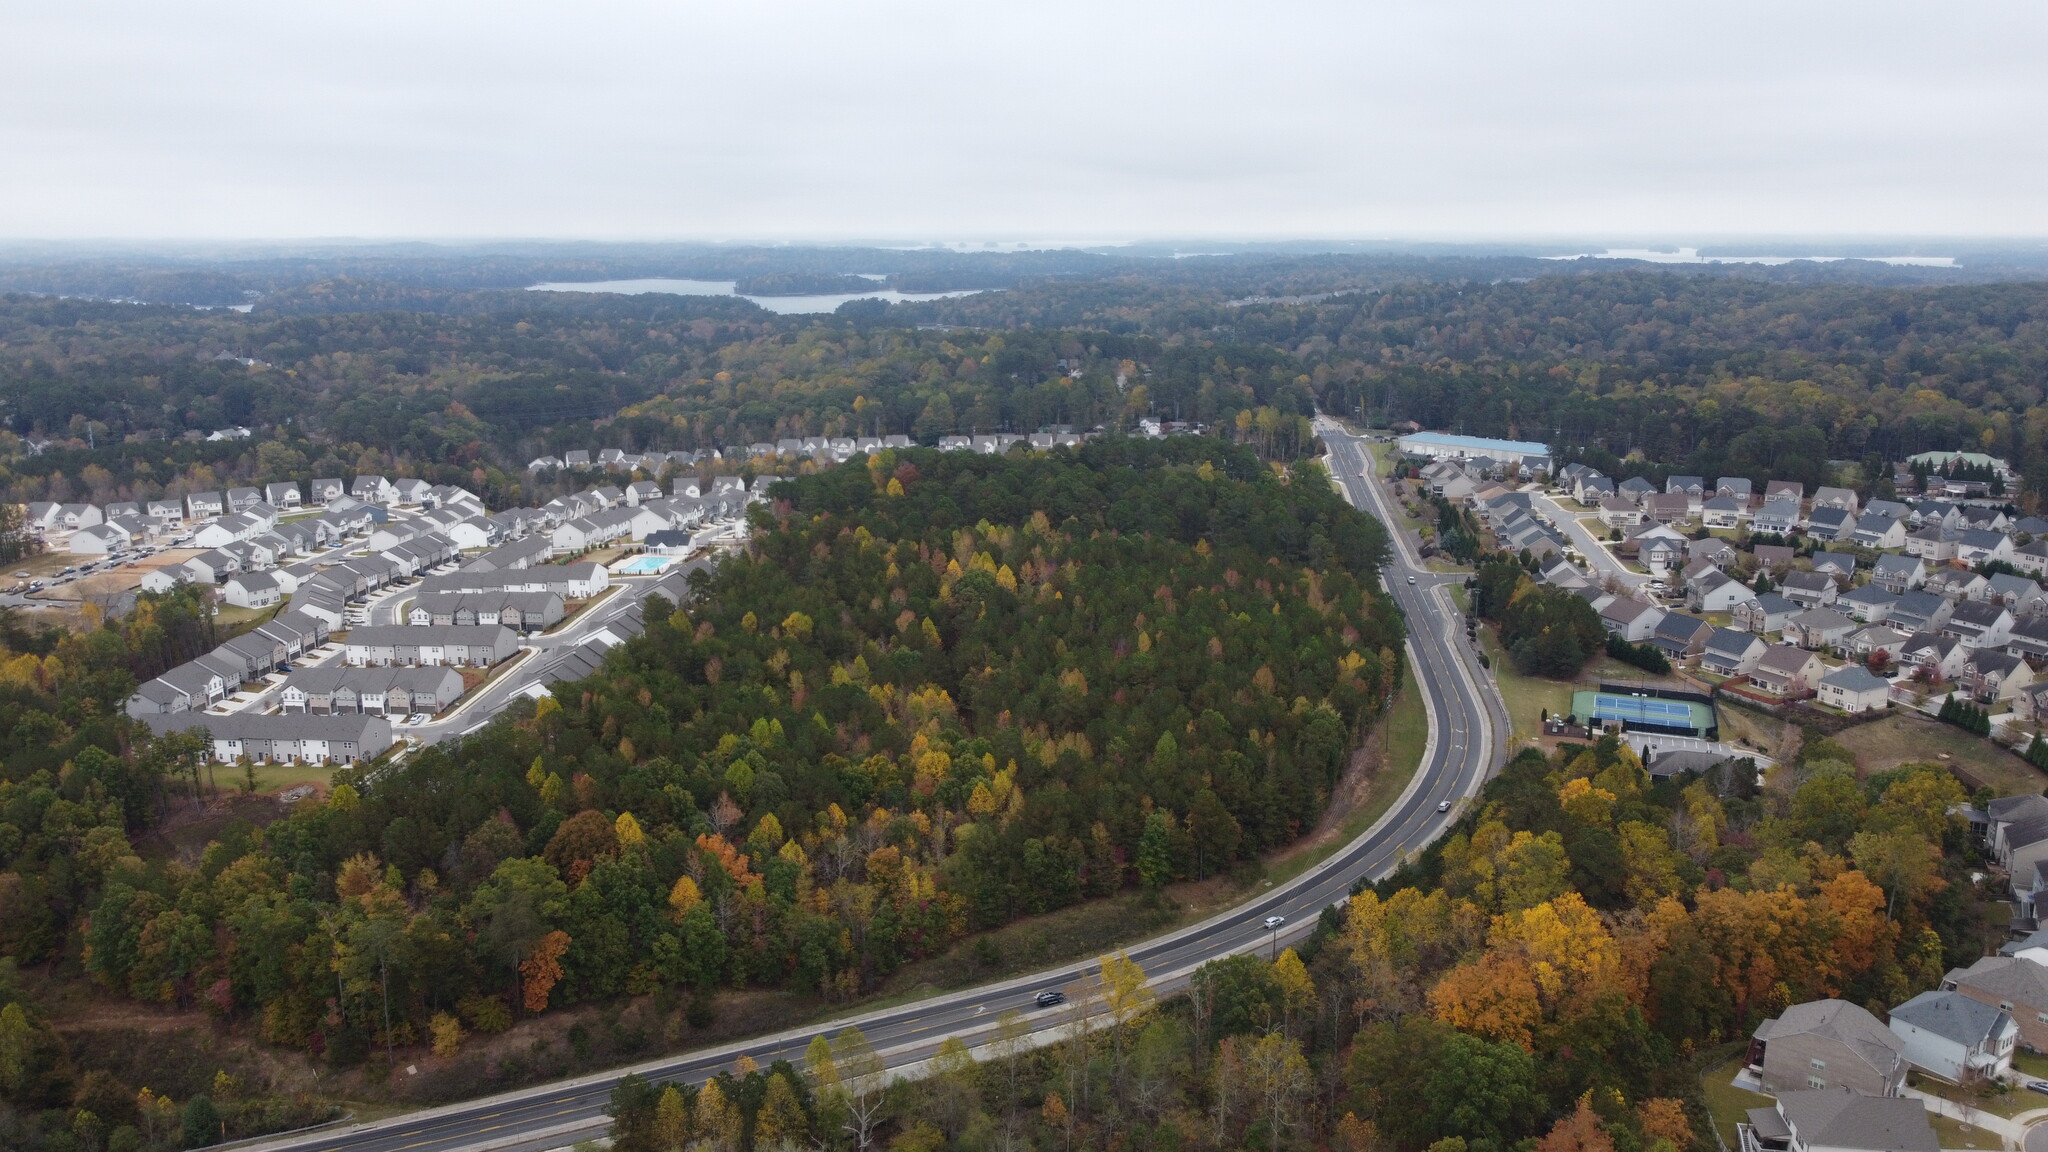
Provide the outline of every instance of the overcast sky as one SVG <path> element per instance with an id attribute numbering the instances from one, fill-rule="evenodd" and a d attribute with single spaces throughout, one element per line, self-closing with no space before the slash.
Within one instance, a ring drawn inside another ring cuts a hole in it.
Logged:
<path id="1" fill-rule="evenodd" d="M 582 0 L 515 2 L 0 0 L 0 237 L 430 237 L 1124 239 L 1167 236 L 1284 237 L 1799 234 L 2043 235 L 2048 227 L 2048 3 L 1894 0 L 1512 0 L 1199 3 Z"/>

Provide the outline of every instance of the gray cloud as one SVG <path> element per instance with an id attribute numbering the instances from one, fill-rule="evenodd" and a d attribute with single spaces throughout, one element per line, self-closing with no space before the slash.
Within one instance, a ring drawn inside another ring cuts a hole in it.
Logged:
<path id="1" fill-rule="evenodd" d="M 735 237 L 1279 236 L 1794 233 L 2040 234 L 2048 165 L 2047 8 L 2037 3 L 1755 2 L 1652 4 L 1566 0 L 1226 4 L 728 3 L 144 3 L 0 1 L 0 235 L 18 237 L 466 236 Z"/>

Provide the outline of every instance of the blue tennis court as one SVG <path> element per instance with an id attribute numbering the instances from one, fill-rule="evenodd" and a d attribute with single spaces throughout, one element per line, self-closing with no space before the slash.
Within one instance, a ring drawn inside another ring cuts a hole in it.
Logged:
<path id="1" fill-rule="evenodd" d="M 1574 693 L 1573 705 L 1575 714 L 1596 724 L 1619 723 L 1629 727 L 1660 731 L 1702 734 L 1717 727 L 1711 706 L 1688 701 L 1629 695 L 1610 692 L 1582 690 Z"/>

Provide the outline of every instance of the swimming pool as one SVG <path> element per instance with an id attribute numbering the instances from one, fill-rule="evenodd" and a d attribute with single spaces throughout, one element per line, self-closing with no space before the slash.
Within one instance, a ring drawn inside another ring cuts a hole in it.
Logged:
<path id="1" fill-rule="evenodd" d="M 612 571 L 624 575 L 643 575 L 661 572 L 674 563 L 675 557 L 644 555 L 629 560 L 615 567 Z"/>

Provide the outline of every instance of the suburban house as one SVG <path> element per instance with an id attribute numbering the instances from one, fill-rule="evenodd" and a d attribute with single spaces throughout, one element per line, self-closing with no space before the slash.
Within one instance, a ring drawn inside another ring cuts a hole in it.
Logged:
<path id="1" fill-rule="evenodd" d="M 1903 1041 L 1866 1009 L 1836 998 L 1791 1005 L 1779 1017 L 1762 1022 L 1753 1033 L 1746 1063 L 1767 1093 L 1780 1094 L 1819 1089 L 1845 1089 L 1872 1097 L 1899 1097 L 1908 1073 Z"/>
<path id="2" fill-rule="evenodd" d="M 2048 576 L 2048 534 L 2044 534 L 2025 545 L 2015 548 L 2012 557 L 2012 562 L 2020 571 L 2036 578 Z"/>
<path id="3" fill-rule="evenodd" d="M 1853 538 L 1857 526 L 1856 517 L 1850 512 L 1836 508 L 1817 508 L 1808 517 L 1808 532 L 1813 538 L 1833 542 L 1837 541 L 1846 542 Z"/>
<path id="4" fill-rule="evenodd" d="M 1656 493 L 1656 486 L 1643 477 L 1633 477 L 1621 482 L 1617 487 L 1617 496 L 1639 506 L 1650 496 Z"/>
<path id="5" fill-rule="evenodd" d="M 1890 1009 L 1889 1027 L 1905 1042 L 1904 1055 L 1909 1064 L 1923 1072 L 1964 1086 L 2003 1078 L 2009 1070 L 2019 1029 L 2009 1012 L 1955 991 L 1928 991 Z"/>
<path id="6" fill-rule="evenodd" d="M 1780 545 L 1754 544 L 1752 548 L 1752 554 L 1758 563 L 1766 568 L 1774 574 L 1781 573 L 1789 569 L 1796 558 L 1796 551 L 1792 546 Z"/>
<path id="7" fill-rule="evenodd" d="M 194 520 L 210 519 L 222 515 L 224 511 L 224 500 L 218 491 L 207 491 L 188 494 L 186 498 L 187 519 Z"/>
<path id="8" fill-rule="evenodd" d="M 2003 604 L 2013 612 L 2016 617 L 2038 613 L 2048 606 L 2048 595 L 2036 581 L 2013 573 L 2000 572 L 1988 577 L 1985 599 Z"/>
<path id="9" fill-rule="evenodd" d="M 1773 480 L 1766 483 L 1764 494 L 1766 501 L 1775 498 L 1788 498 L 1796 503 L 1804 500 L 1805 496 L 1804 484 L 1800 481 L 1784 480 Z"/>
<path id="10" fill-rule="evenodd" d="M 244 711 L 222 715 L 186 711 L 144 718 L 159 733 L 203 727 L 211 737 L 211 759 L 230 763 L 240 758 L 281 763 L 345 764 L 377 756 L 392 745 L 390 724 L 381 717 L 361 716 L 269 715 Z"/>
<path id="11" fill-rule="evenodd" d="M 435 714 L 454 704 L 465 693 L 462 675 L 451 667 L 324 667 L 298 670 L 291 673 L 280 692 L 280 710 L 286 713 L 340 714 L 360 712 L 382 715 Z"/>
<path id="12" fill-rule="evenodd" d="M 1887 619 L 1900 596 L 1875 583 L 1858 587 L 1838 596 L 1834 607 L 1861 623 L 1881 623 Z"/>
<path id="13" fill-rule="evenodd" d="M 1731 622 L 1736 626 L 1758 634 L 1782 631 L 1786 623 L 1800 608 L 1793 602 L 1775 593 L 1764 593 L 1738 603 L 1731 611 Z"/>
<path id="14" fill-rule="evenodd" d="M 346 493 L 343 483 L 339 478 L 318 478 L 311 481 L 308 486 L 309 495 L 307 501 L 310 505 L 323 506 Z"/>
<path id="15" fill-rule="evenodd" d="M 1703 649 L 1701 666 L 1704 671 L 1726 677 L 1749 674 L 1769 646 L 1756 634 L 1729 628 L 1718 628 L 1713 630 Z"/>
<path id="16" fill-rule="evenodd" d="M 1837 509 L 1854 514 L 1859 508 L 1858 497 L 1853 490 L 1837 487 L 1822 486 L 1815 489 L 1810 505 L 1816 509 Z"/>
<path id="17" fill-rule="evenodd" d="M 1610 633 L 1630 643 L 1639 643 L 1649 639 L 1663 615 L 1663 611 L 1642 601 L 1623 596 L 1616 598 L 1598 610 L 1602 625 Z"/>
<path id="18" fill-rule="evenodd" d="M 1856 528 L 1849 538 L 1849 542 L 1857 546 L 1881 551 L 1902 549 L 1905 545 L 1907 533 L 1902 521 L 1892 517 L 1870 514 L 1865 514 L 1857 519 Z"/>
<path id="19" fill-rule="evenodd" d="M 1783 630 L 1785 637 L 1795 639 L 1800 646 L 1813 650 L 1833 648 L 1846 641 L 1847 637 L 1856 630 L 1855 622 L 1841 613 L 1829 608 L 1815 608 L 1796 614 L 1788 620 Z"/>
<path id="20" fill-rule="evenodd" d="M 1692 508 L 1682 494 L 1668 493 L 1657 494 L 1653 493 L 1643 499 L 1643 507 L 1646 517 L 1660 524 L 1668 524 L 1685 520 L 1691 516 Z"/>
<path id="21" fill-rule="evenodd" d="M 1984 529 L 1966 529 L 1958 536 L 1956 558 L 1965 564 L 1977 565 L 1999 560 L 2010 561 L 2012 557 L 2013 547 L 2011 538 L 2003 533 Z"/>
<path id="22" fill-rule="evenodd" d="M 1907 554 L 1921 558 L 1931 563 L 1944 563 L 1955 558 L 1957 553 L 1957 534 L 1936 524 L 1929 524 L 1908 534 L 1905 546 Z"/>
<path id="23" fill-rule="evenodd" d="M 1833 552 L 1816 552 L 1811 558 L 1812 570 L 1846 580 L 1852 577 L 1857 567 L 1857 559 L 1853 554 Z"/>
<path id="24" fill-rule="evenodd" d="M 267 484 L 264 491 L 264 501 L 281 510 L 297 509 L 303 505 L 303 499 L 299 487 L 294 481 Z"/>
<path id="25" fill-rule="evenodd" d="M 1952 600 L 1983 599 L 1987 597 L 1990 585 L 1987 578 L 1973 571 L 1945 566 L 1930 572 L 1921 590 Z"/>
<path id="26" fill-rule="evenodd" d="M 1747 477 L 1731 476 L 1716 478 L 1714 490 L 1716 495 L 1730 497 L 1746 504 L 1753 493 L 1753 484 Z"/>
<path id="27" fill-rule="evenodd" d="M 1953 680 L 1961 674 L 1968 652 L 1954 637 L 1934 632 L 1919 631 L 1912 634 L 1902 643 L 1894 658 L 1899 664 L 1925 670 L 1930 677 L 1939 681 Z"/>
<path id="28" fill-rule="evenodd" d="M 1944 977 L 1941 987 L 2011 1014 L 2019 1031 L 2019 1043 L 2035 1052 L 2048 1051 L 2048 967 L 2031 957 L 2002 955 L 1981 958 L 1969 967 L 1950 970 Z"/>
<path id="29" fill-rule="evenodd" d="M 1800 508 L 1797 499 L 1768 499 L 1752 518 L 1752 531 L 1782 535 L 1790 533 L 1798 524 L 1800 517 Z"/>
<path id="30" fill-rule="evenodd" d="M 1852 714 L 1883 709 L 1889 705 L 1889 681 L 1870 672 L 1863 664 L 1851 663 L 1831 672 L 1820 680 L 1817 690 L 1818 702 Z"/>
<path id="31" fill-rule="evenodd" d="M 1808 650 L 1787 645 L 1772 645 L 1749 674 L 1751 683 L 1764 693 L 1788 699 L 1806 696 L 1811 692 L 1825 670 L 1817 655 Z"/>
<path id="32" fill-rule="evenodd" d="M 1781 592 L 1784 597 L 1804 608 L 1824 607 L 1834 603 L 1839 592 L 1835 579 L 1821 572 L 1804 571 L 1787 573 L 1781 583 Z"/>
<path id="33" fill-rule="evenodd" d="M 1683 563 L 1686 540 L 1682 535 L 1662 524 L 1656 524 L 1633 535 L 1630 539 L 1635 548 L 1638 560 L 1653 575 L 1660 576 Z"/>
<path id="34" fill-rule="evenodd" d="M 1771 1106 L 1748 1110 L 1748 1122 L 1738 1124 L 1739 1152 L 1938 1152 L 1939 1141 L 1927 1117 L 1925 1106 L 1917 1099 L 1898 1097 L 1871 1097 L 1845 1089 L 1784 1091 Z"/>
<path id="35" fill-rule="evenodd" d="M 1717 569 L 1710 568 L 1687 583 L 1687 606 L 1698 612 L 1730 612 L 1738 605 L 1756 598 L 1756 593 L 1747 586 Z"/>
<path id="36" fill-rule="evenodd" d="M 1675 475 L 1667 477 L 1664 493 L 1685 496 L 1691 508 L 1698 509 L 1709 494 L 1703 478 L 1698 476 L 1684 476 Z"/>
<path id="37" fill-rule="evenodd" d="M 282 592 L 276 578 L 267 573 L 242 572 L 229 577 L 221 586 L 221 594 L 224 601 L 232 606 L 249 609 L 259 609 L 273 606 L 281 600 Z"/>
<path id="38" fill-rule="evenodd" d="M 1702 654 L 1707 640 L 1714 630 L 1707 622 L 1697 617 L 1675 612 L 1664 612 L 1648 641 L 1674 663 L 1681 663 Z"/>
<path id="39" fill-rule="evenodd" d="M 431 626 L 384 625 L 353 628 L 348 635 L 343 658 L 351 665 L 462 665 L 487 667 L 511 656 L 517 650 L 517 635 L 503 626 Z"/>
<path id="40" fill-rule="evenodd" d="M 1603 524 L 1611 528 L 1623 528 L 1632 527 L 1642 522 L 1642 510 L 1636 505 L 1619 497 L 1605 497 L 1599 503 L 1599 516 Z"/>
<path id="41" fill-rule="evenodd" d="M 2019 690 L 2012 698 L 2012 712 L 2014 717 L 2022 721 L 2037 723 L 2048 723 L 2048 681 L 2037 681 Z"/>
<path id="42" fill-rule="evenodd" d="M 2022 689 L 2033 683 L 2035 678 L 2032 668 L 2025 660 L 1997 649 L 1980 648 L 1971 652 L 1965 661 L 1958 679 L 1964 690 L 1979 703 L 1988 704 L 2009 700 Z"/>
<path id="43" fill-rule="evenodd" d="M 1844 644 L 1845 650 L 1856 659 L 1867 660 L 1874 652 L 1883 651 L 1887 660 L 1894 658 L 1902 645 L 1908 638 L 1907 634 L 1885 625 L 1872 625 L 1852 634 Z"/>
<path id="44" fill-rule="evenodd" d="M 1904 593 L 1892 607 L 1887 621 L 1902 631 L 1936 631 L 1946 624 L 1955 608 L 1951 601 L 1922 589 Z"/>
<path id="45" fill-rule="evenodd" d="M 1969 649 L 1985 648 L 2000 649 L 2007 643 L 2014 620 L 2010 610 L 1995 602 L 1975 600 L 1966 600 L 1955 605 L 1946 623 L 1941 626 L 1940 631 L 1956 637 Z"/>
<path id="46" fill-rule="evenodd" d="M 1745 509 L 1739 501 L 1729 496 L 1717 496 L 1703 502 L 1700 509 L 1702 522 L 1705 527 L 1712 528 L 1733 529 L 1738 527 Z"/>

